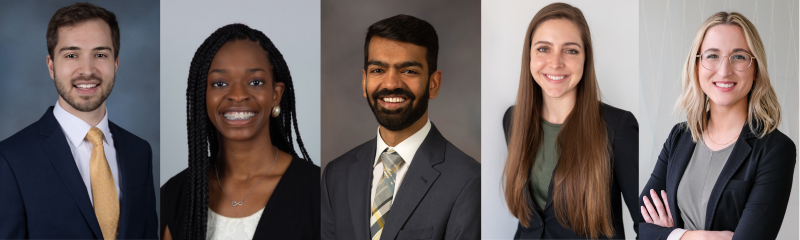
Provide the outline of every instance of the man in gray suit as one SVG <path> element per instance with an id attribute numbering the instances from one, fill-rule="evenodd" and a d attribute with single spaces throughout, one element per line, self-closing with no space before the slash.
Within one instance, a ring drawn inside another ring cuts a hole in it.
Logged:
<path id="1" fill-rule="evenodd" d="M 380 21 L 369 27 L 365 41 L 365 64 L 362 73 L 363 94 L 370 106 L 380 126 L 375 138 L 351 150 L 329 163 L 324 172 L 322 182 L 322 239 L 368 240 L 391 239 L 480 239 L 480 164 L 458 149 L 443 137 L 437 129 L 428 119 L 427 108 L 428 100 L 437 97 L 441 82 L 441 72 L 436 69 L 438 50 L 438 37 L 432 25 L 425 21 L 408 15 L 398 15 Z"/>

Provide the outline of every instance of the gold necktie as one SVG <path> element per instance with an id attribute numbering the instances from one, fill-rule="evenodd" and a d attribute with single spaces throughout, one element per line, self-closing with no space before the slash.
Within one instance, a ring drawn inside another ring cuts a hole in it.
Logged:
<path id="1" fill-rule="evenodd" d="M 103 133 L 98 127 L 92 127 L 85 138 L 93 144 L 93 149 L 90 162 L 91 183 L 93 202 L 95 213 L 103 235 L 104 239 L 116 239 L 117 235 L 119 215 L 119 202 L 114 180 L 109 165 L 105 156 L 103 144 Z"/>

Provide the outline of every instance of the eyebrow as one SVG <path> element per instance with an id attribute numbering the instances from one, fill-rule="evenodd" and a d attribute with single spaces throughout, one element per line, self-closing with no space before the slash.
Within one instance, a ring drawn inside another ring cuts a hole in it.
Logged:
<path id="1" fill-rule="evenodd" d="M 740 51 L 745 52 L 749 54 L 750 52 L 742 48 L 736 48 L 731 52 L 736 52 Z M 716 48 L 709 48 L 702 52 L 715 51 L 719 52 L 720 50 Z"/>
<path id="2" fill-rule="evenodd" d="M 82 48 L 75 46 L 68 46 L 64 47 L 63 46 L 60 50 L 59 48 L 59 53 L 65 51 L 75 50 L 79 50 Z M 110 47 L 106 46 L 99 46 L 101 47 L 96 47 L 92 50 L 97 51 L 105 50 L 112 51 L 113 51 Z"/>
<path id="3" fill-rule="evenodd" d="M 411 60 L 412 61 L 407 61 L 399 63 L 394 65 L 395 68 L 399 68 L 416 67 L 423 68 L 423 64 L 417 61 Z M 371 60 L 367 62 L 367 66 L 374 65 L 379 67 L 388 68 L 389 64 L 378 60 Z"/>
<path id="4" fill-rule="evenodd" d="M 573 42 L 566 42 L 568 43 L 564 43 L 563 46 L 574 45 L 578 47 L 578 48 L 582 48 L 580 44 Z M 545 41 L 538 41 L 532 45 L 540 44 L 553 45 L 551 42 Z"/>
<path id="5" fill-rule="evenodd" d="M 250 68 L 245 70 L 246 73 L 250 73 L 261 72 L 268 73 L 265 69 L 261 68 Z M 209 74 L 215 73 L 224 74 L 228 73 L 228 70 L 226 69 L 211 69 L 209 72 Z"/>

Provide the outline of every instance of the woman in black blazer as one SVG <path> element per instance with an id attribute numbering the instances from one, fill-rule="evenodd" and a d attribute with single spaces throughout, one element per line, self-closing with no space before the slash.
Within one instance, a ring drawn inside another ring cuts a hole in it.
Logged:
<path id="1" fill-rule="evenodd" d="M 640 210 L 646 222 L 640 223 L 640 239 L 775 239 L 780 229 L 790 195 L 796 154 L 795 144 L 776 128 L 781 116 L 777 98 L 771 86 L 767 72 L 765 52 L 760 37 L 752 24 L 743 16 L 737 13 L 720 12 L 712 16 L 702 24 L 694 40 L 683 74 L 683 91 L 677 107 L 686 112 L 687 121 L 676 125 L 672 130 L 659 156 L 652 174 L 640 197 Z"/>
<path id="2" fill-rule="evenodd" d="M 218 29 L 199 47 L 191 63 L 187 91 L 187 118 L 189 153 L 189 167 L 169 180 L 161 189 L 161 239 L 320 239 L 320 168 L 311 163 L 302 142 L 295 117 L 294 92 L 291 76 L 282 55 L 265 34 L 242 24 L 231 24 Z M 292 142 L 292 125 L 296 134 L 296 139 L 305 160 L 298 156 Z"/>
<path id="3" fill-rule="evenodd" d="M 602 103 L 594 70 L 591 39 L 587 23 L 579 9 L 563 3 L 554 3 L 543 8 L 534 16 L 527 30 L 523 51 L 522 68 L 516 106 L 508 109 L 503 120 L 508 146 L 508 156 L 503 174 L 505 199 L 511 213 L 520 220 L 514 239 L 583 239 L 587 238 L 624 239 L 625 235 L 622 219 L 623 202 L 634 213 L 638 188 L 638 123 L 631 113 Z M 640 214 L 631 214 L 636 224 Z"/>

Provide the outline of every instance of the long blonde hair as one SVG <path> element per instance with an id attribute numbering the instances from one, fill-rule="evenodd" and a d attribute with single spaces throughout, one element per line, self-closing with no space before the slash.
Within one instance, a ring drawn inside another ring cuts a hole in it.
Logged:
<path id="1" fill-rule="evenodd" d="M 600 92 L 594 69 L 591 38 L 587 22 L 579 9 L 564 3 L 553 3 L 540 10 L 530 22 L 525 38 L 522 57 L 520 79 L 515 111 L 512 117 L 507 159 L 504 170 L 504 195 L 510 212 L 526 227 L 530 227 L 529 219 L 533 211 L 527 200 L 525 192 L 536 152 L 543 141 L 541 121 L 543 102 L 542 89 L 534 80 L 530 70 L 532 37 L 537 27 L 545 21 L 555 19 L 566 19 L 576 25 L 580 32 L 584 47 L 585 59 L 582 78 L 577 85 L 577 99 L 574 107 L 565 120 L 558 134 L 556 142 L 560 155 L 553 177 L 553 203 L 556 216 L 560 224 L 573 230 L 576 235 L 584 235 L 594 238 L 604 235 L 610 237 L 615 235 L 611 223 L 610 190 L 612 175 L 605 121 L 602 114 L 602 104 L 599 100 Z"/>
<path id="2" fill-rule="evenodd" d="M 767 70 L 767 58 L 762 41 L 754 25 L 742 15 L 736 12 L 718 12 L 707 19 L 697 32 L 693 41 L 682 72 L 682 92 L 675 107 L 675 111 L 686 112 L 687 125 L 692 135 L 693 141 L 697 142 L 701 138 L 707 127 L 708 115 L 708 100 L 706 95 L 700 88 L 697 69 L 698 65 L 697 56 L 706 33 L 711 27 L 719 25 L 733 25 L 738 26 L 743 30 L 748 46 L 751 50 L 754 57 L 755 76 L 753 86 L 748 96 L 748 112 L 747 123 L 751 131 L 760 138 L 777 129 L 781 119 L 781 110 L 775 93 L 771 85 Z"/>

